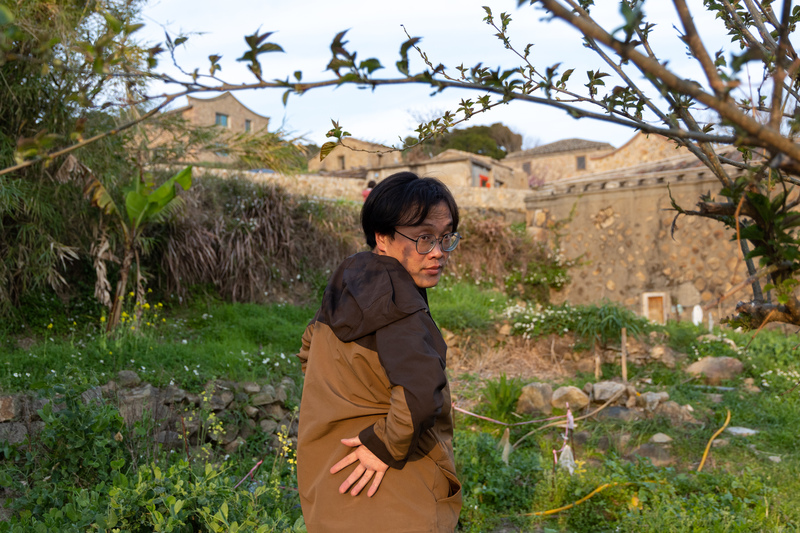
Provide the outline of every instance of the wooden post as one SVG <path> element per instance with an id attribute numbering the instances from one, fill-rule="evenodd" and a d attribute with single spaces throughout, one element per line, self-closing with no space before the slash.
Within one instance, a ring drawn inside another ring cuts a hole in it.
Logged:
<path id="1" fill-rule="evenodd" d="M 599 380 L 601 376 L 601 362 L 600 355 L 597 344 L 597 340 L 595 340 L 594 345 L 594 351 L 595 373 L 595 381 Z"/>
<path id="2" fill-rule="evenodd" d="M 627 340 L 626 327 L 621 327 L 621 357 L 622 377 L 623 383 L 628 383 L 627 374 Z"/>

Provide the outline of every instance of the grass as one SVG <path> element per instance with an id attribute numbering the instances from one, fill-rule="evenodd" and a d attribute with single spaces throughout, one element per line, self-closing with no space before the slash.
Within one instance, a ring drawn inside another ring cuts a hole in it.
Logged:
<path id="1" fill-rule="evenodd" d="M 800 460 L 795 442 L 800 413 L 800 392 L 791 390 L 797 380 L 795 340 L 772 330 L 763 332 L 744 350 L 751 336 L 729 332 L 721 333 L 735 342 L 738 350 L 721 340 L 697 339 L 704 332 L 686 324 L 669 324 L 662 334 L 672 349 L 688 354 L 685 364 L 708 355 L 738 357 L 746 364 L 743 375 L 726 384 L 735 390 L 721 392 L 723 402 L 715 404 L 708 390 L 687 379 L 681 370 L 654 365 L 630 368 L 631 379 L 650 378 L 653 389 L 662 388 L 680 405 L 690 404 L 704 425 L 672 427 L 661 417 L 627 423 L 618 421 L 580 421 L 578 429 L 589 432 L 588 440 L 575 449 L 579 467 L 573 477 L 558 469 L 553 476 L 552 451 L 561 447 L 563 430 L 555 428 L 534 434 L 510 454 L 508 465 L 501 460 L 500 426 L 458 415 L 455 445 L 459 474 L 464 484 L 464 504 L 459 531 L 482 532 L 509 530 L 567 533 L 585 531 L 709 531 L 713 532 L 796 531 L 800 522 Z M 285 374 L 301 380 L 293 354 L 298 350 L 300 337 L 315 308 L 287 305 L 223 304 L 212 300 L 186 308 L 167 308 L 154 304 L 138 323 L 128 322 L 117 336 L 104 335 L 99 314 L 57 316 L 48 311 L 23 335 L 6 332 L 0 345 L 0 386 L 4 392 L 27 389 L 50 374 L 50 383 L 68 375 L 96 372 L 102 381 L 122 369 L 134 370 L 156 386 L 173 382 L 187 389 L 199 388 L 210 378 L 277 381 Z M 448 280 L 429 292 L 432 314 L 440 326 L 460 335 L 481 334 L 490 339 L 508 301 L 501 293 L 480 286 Z M 489 384 L 471 375 L 459 377 L 458 397 L 479 401 L 476 410 L 510 422 L 520 419 L 511 413 L 517 384 L 513 375 Z M 659 469 L 644 461 L 633 461 L 625 454 L 657 432 L 666 432 L 674 439 L 670 452 L 677 464 Z M 695 472 L 708 439 L 724 422 L 726 408 L 733 412 L 732 424 L 758 429 L 758 435 L 746 438 L 722 435 L 730 444 L 713 448 L 702 474 Z M 574 319 L 563 309 L 551 312 L 537 311 L 536 318 L 553 323 L 542 331 L 561 332 Z M 544 518 L 530 514 L 571 504 L 605 483 L 617 483 L 576 507 Z M 265 444 L 256 440 L 233 458 L 245 472 Z M 603 311 L 590 327 L 601 328 L 603 317 L 629 318 L 615 311 Z M 749 376 L 764 390 L 759 393 L 746 393 L 742 381 Z M 527 426 L 512 429 L 510 441 L 516 442 L 533 427 Z M 580 375 L 566 380 L 579 386 L 594 377 Z M 606 379 L 618 374 L 618 367 L 602 365 Z M 25 337 L 36 341 L 25 349 L 12 347 Z M 619 444 L 621 434 L 630 436 L 627 446 Z"/>
<path id="2" fill-rule="evenodd" d="M 140 322 L 131 321 L 132 311 L 117 334 L 107 335 L 104 331 L 102 317 L 94 316 L 83 322 L 75 321 L 63 331 L 60 326 L 28 328 L 30 337 L 40 341 L 25 349 L 14 346 L 16 338 L 8 335 L 0 348 L 3 364 L 0 368 L 0 390 L 11 392 L 29 388 L 49 375 L 62 375 L 72 369 L 94 371 L 101 380 L 112 379 L 119 370 L 134 370 L 145 380 L 156 386 L 162 386 L 173 382 L 187 389 L 199 388 L 208 380 L 222 377 L 233 380 L 269 379 L 286 375 L 299 378 L 299 364 L 293 356 L 299 350 L 301 334 L 314 313 L 314 308 L 278 304 L 266 305 L 211 303 L 202 308 L 181 309 L 169 314 L 158 303 L 145 311 Z"/>

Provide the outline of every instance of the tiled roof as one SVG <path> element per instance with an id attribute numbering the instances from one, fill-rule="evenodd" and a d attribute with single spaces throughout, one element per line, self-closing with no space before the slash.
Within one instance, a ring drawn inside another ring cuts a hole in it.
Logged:
<path id="1" fill-rule="evenodd" d="M 566 139 L 540 146 L 527 150 L 510 154 L 506 157 L 514 158 L 546 155 L 563 152 L 577 151 L 614 149 L 615 147 L 609 143 L 585 140 L 583 139 L 573 138 L 571 139 Z"/>

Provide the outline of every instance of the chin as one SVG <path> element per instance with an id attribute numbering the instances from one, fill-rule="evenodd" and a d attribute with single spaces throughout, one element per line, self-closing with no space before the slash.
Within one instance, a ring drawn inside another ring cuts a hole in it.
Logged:
<path id="1" fill-rule="evenodd" d="M 440 280 L 440 275 L 435 277 L 426 277 L 422 279 L 416 279 L 415 284 L 420 288 L 425 288 L 425 289 L 434 287 L 438 284 Z"/>

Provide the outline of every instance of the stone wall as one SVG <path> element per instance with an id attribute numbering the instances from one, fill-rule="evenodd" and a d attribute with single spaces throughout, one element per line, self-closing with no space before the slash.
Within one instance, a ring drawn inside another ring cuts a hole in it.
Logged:
<path id="1" fill-rule="evenodd" d="M 606 154 L 591 157 L 589 163 L 594 173 L 607 172 L 653 162 L 667 160 L 677 157 L 690 155 L 689 151 L 684 148 L 678 148 L 674 142 L 662 136 L 653 134 L 649 135 L 639 132 L 625 144 L 613 152 Z"/>
<path id="2" fill-rule="evenodd" d="M 330 177 L 315 175 L 301 175 L 287 176 L 276 174 L 254 173 L 243 173 L 239 171 L 228 171 L 221 168 L 205 171 L 224 178 L 235 175 L 243 175 L 255 182 L 271 182 L 281 186 L 291 193 L 336 200 L 343 200 L 361 203 L 363 201 L 362 192 L 366 185 L 366 180 Z M 508 221 L 519 222 L 525 220 L 525 197 L 531 192 L 526 190 L 488 188 L 448 185 L 461 209 L 491 210 L 500 214 Z"/>
<path id="3" fill-rule="evenodd" d="M 694 217 L 680 217 L 673 239 L 670 235 L 670 227 L 674 217 L 667 189 L 668 184 L 678 205 L 692 209 L 702 193 L 719 191 L 719 183 L 705 170 L 653 172 L 645 177 L 614 175 L 552 187 L 531 194 L 527 200 L 529 232 L 540 238 L 548 237 L 554 221 L 567 219 L 574 207 L 574 217 L 562 230 L 562 252 L 567 259 L 581 256 L 581 264 L 571 270 L 572 282 L 563 291 L 553 294 L 555 302 L 595 303 L 605 299 L 620 303 L 643 315 L 642 295 L 647 292 L 664 292 L 667 296 L 667 309 L 674 319 L 677 303 L 684 309 L 681 319 L 688 319 L 694 304 L 708 304 L 746 278 L 746 270 L 736 242 L 730 240 L 733 233 L 715 221 Z M 731 313 L 737 300 L 745 296 L 747 288 L 729 297 L 713 310 L 714 320 Z"/>
<path id="4" fill-rule="evenodd" d="M 274 448 L 278 446 L 277 432 L 281 431 L 296 443 L 298 421 L 293 412 L 286 408 L 287 399 L 298 399 L 301 391 L 291 378 L 285 376 L 279 384 L 249 382 L 239 383 L 223 380 L 208 382 L 200 393 L 191 393 L 173 385 L 160 389 L 142 381 L 134 371 L 119 371 L 117 378 L 100 387 L 85 391 L 82 395 L 83 402 L 108 402 L 115 405 L 129 428 L 146 416 L 152 423 L 152 438 L 158 443 L 167 447 L 182 447 L 184 436 L 195 452 L 204 444 L 211 443 L 231 454 L 250 437 L 260 433 L 270 439 Z M 0 396 L 0 442 L 18 444 L 37 434 L 45 426 L 36 413 L 47 402 L 25 393 Z M 201 426 L 205 423 L 221 426 L 224 431 L 208 431 Z M 62 410 L 64 405 L 54 407 L 54 411 Z M 207 419 L 212 412 L 213 418 Z"/>

